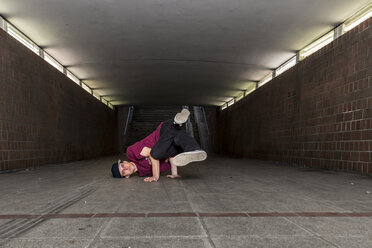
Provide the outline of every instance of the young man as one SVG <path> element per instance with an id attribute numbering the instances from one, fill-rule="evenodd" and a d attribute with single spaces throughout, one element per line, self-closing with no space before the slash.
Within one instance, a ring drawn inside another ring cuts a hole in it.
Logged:
<path id="1" fill-rule="evenodd" d="M 124 177 L 129 178 L 133 173 L 138 172 L 139 176 L 148 176 L 143 180 L 146 182 L 151 182 L 158 181 L 161 173 L 171 169 L 171 175 L 167 175 L 167 177 L 172 178 L 180 177 L 177 172 L 177 166 L 183 166 L 191 162 L 198 161 L 202 161 L 206 159 L 207 155 L 205 151 L 201 150 L 198 143 L 182 129 L 182 125 L 186 122 L 191 112 L 184 108 L 180 113 L 177 113 L 174 119 L 163 122 L 159 125 L 155 131 L 142 140 L 127 148 L 127 157 L 130 161 L 120 161 L 120 160 L 112 165 L 112 173 L 115 178 L 120 178 Z"/>

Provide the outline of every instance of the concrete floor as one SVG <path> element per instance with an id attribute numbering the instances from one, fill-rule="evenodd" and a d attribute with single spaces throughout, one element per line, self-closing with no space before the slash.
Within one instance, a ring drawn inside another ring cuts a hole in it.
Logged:
<path id="1" fill-rule="evenodd" d="M 40 167 L 12 173 L 0 174 L 0 247 L 184 247 L 348 247 L 372 247 L 372 192 L 372 178 L 359 175 L 278 165 L 270 162 L 236 159 L 214 156 L 205 161 L 179 168 L 182 179 L 169 179 L 164 176 L 157 183 L 145 183 L 142 178 L 135 176 L 129 179 L 113 179 L 110 174 L 111 164 L 119 157 L 107 157 L 101 159 Z"/>

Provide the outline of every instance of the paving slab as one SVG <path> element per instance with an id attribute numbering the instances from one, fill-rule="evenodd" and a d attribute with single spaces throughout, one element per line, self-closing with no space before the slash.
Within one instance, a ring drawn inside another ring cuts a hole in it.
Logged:
<path id="1" fill-rule="evenodd" d="M 106 222 L 106 219 L 81 219 L 77 218 L 75 219 L 68 218 L 64 219 L 54 219 L 46 220 L 40 224 L 35 228 L 33 228 L 19 236 L 25 238 L 46 238 L 44 237 L 53 238 L 81 238 L 90 239 L 94 238 L 97 233 Z"/>
<path id="2" fill-rule="evenodd" d="M 0 247 L 5 248 L 18 248 L 22 247 L 33 248 L 50 248 L 54 247 L 63 248 L 75 248 L 88 247 L 92 240 L 88 239 L 66 239 L 53 238 L 49 239 L 13 239 L 6 242 L 1 243 L 1 239 L 0 242 L 1 246 Z"/>
<path id="3" fill-rule="evenodd" d="M 311 217 L 287 217 L 291 222 L 295 223 L 300 226 L 313 233 L 320 236 L 327 236 L 350 237 L 372 237 L 372 218 L 368 217 Z"/>
<path id="4" fill-rule="evenodd" d="M 284 248 L 282 247 L 291 248 L 328 248 L 335 248 L 336 246 L 318 237 L 314 236 L 301 236 L 292 235 L 288 236 L 272 236 L 268 237 L 252 236 L 240 236 L 218 237 L 220 238 L 214 237 L 212 239 L 216 248 L 224 248 L 228 247 L 241 248 Z"/>
<path id="5" fill-rule="evenodd" d="M 284 195 L 276 193 L 263 193 L 257 197 L 258 202 L 262 203 L 268 211 L 277 212 L 334 212 L 343 211 L 344 209 L 336 206 L 331 202 L 327 202 L 319 200 L 313 199 L 309 199 L 308 197 L 292 196 Z"/>
<path id="6" fill-rule="evenodd" d="M 115 213 L 120 205 L 120 203 L 111 201 L 94 201 L 87 199 L 83 199 L 66 208 L 59 212 L 63 214 L 72 213 Z"/>
<path id="7" fill-rule="evenodd" d="M 337 246 L 337 247 L 354 248 L 371 248 L 372 246 L 372 237 L 360 236 L 347 236 L 349 237 L 341 236 L 324 236 L 323 238 L 331 242 Z"/>
<path id="8" fill-rule="evenodd" d="M 212 248 L 207 239 L 197 238 L 183 238 L 178 237 L 174 238 L 142 238 L 136 239 L 132 238 L 118 239 L 101 239 L 95 243 L 92 247 L 97 248 L 108 248 L 106 247 L 115 248 L 124 248 L 122 247 L 129 248 L 127 247 L 136 248 L 172 248 L 176 247 L 189 248 Z"/>
<path id="9" fill-rule="evenodd" d="M 218 235 L 223 235 L 227 236 L 232 235 L 256 235 L 265 236 L 272 235 L 270 236 L 287 235 L 296 235 L 309 236 L 313 234 L 290 222 L 284 218 L 278 217 L 259 217 L 255 218 L 237 217 L 210 217 L 208 218 L 203 218 L 207 229 L 212 237 Z"/>
<path id="10" fill-rule="evenodd" d="M 249 195 L 228 193 L 224 194 L 212 193 L 206 193 L 202 194 L 190 194 L 189 197 L 195 206 L 196 210 L 200 212 L 266 212 L 270 209 L 262 202 L 257 201 L 254 196 L 253 198 Z"/>
<path id="11" fill-rule="evenodd" d="M 156 199 L 152 199 L 154 200 L 140 201 L 123 201 L 118 210 L 118 212 L 130 212 L 128 213 L 136 212 L 136 213 L 140 212 L 144 213 L 155 212 L 188 212 L 193 211 L 191 207 L 190 206 L 189 202 L 185 201 L 178 202 L 172 201 L 159 201 Z"/>
<path id="12" fill-rule="evenodd" d="M 149 237 L 154 236 L 158 237 L 175 236 L 188 237 L 192 236 L 205 237 L 206 235 L 197 218 L 193 217 L 168 217 L 160 218 L 150 217 L 148 218 L 113 218 L 108 227 L 102 232 L 101 237 L 105 238 L 122 237 Z"/>
<path id="13" fill-rule="evenodd" d="M 340 201 L 324 201 L 325 203 L 341 209 L 341 211 L 348 211 L 353 212 L 351 211 L 362 212 L 372 212 L 372 200 L 368 199 L 366 200 L 356 200 L 352 201 L 348 200 Z"/>

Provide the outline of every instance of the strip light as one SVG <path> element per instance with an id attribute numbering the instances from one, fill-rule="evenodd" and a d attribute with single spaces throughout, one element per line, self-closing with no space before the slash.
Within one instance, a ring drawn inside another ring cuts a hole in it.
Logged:
<path id="1" fill-rule="evenodd" d="M 346 32 L 352 29 L 364 21 L 371 17 L 372 17 L 372 3 L 371 3 L 366 6 L 366 7 L 359 11 L 345 22 L 345 25 L 344 32 Z"/>
<path id="2" fill-rule="evenodd" d="M 9 34 L 20 42 L 32 51 L 37 54 L 39 54 L 39 47 L 24 35 L 20 32 L 14 27 L 8 23 L 7 26 L 7 30 Z"/>
<path id="3" fill-rule="evenodd" d="M 81 85 L 83 89 L 87 91 L 88 93 L 92 94 L 93 93 L 91 89 L 84 83 L 81 84 Z"/>
<path id="4" fill-rule="evenodd" d="M 227 105 L 228 107 L 232 106 L 235 102 L 235 99 L 233 98 L 229 101 L 228 101 Z"/>
<path id="5" fill-rule="evenodd" d="M 301 60 L 305 58 L 315 52 L 321 48 L 325 46 L 334 40 L 334 30 L 332 30 L 332 31 L 328 33 L 314 42 L 309 45 L 303 49 L 299 52 L 299 59 Z"/>
<path id="6" fill-rule="evenodd" d="M 44 52 L 44 60 L 46 61 L 61 72 L 63 73 L 63 66 L 52 57 L 48 54 Z"/>
<path id="7" fill-rule="evenodd" d="M 92 95 L 99 100 L 100 100 L 100 95 L 96 92 L 98 91 L 92 90 Z"/>
<path id="8" fill-rule="evenodd" d="M 108 105 L 108 101 L 103 98 L 101 98 L 101 101 L 106 105 Z"/>
<path id="9" fill-rule="evenodd" d="M 69 71 L 67 69 L 66 75 L 74 82 L 79 85 L 80 85 L 80 80 L 73 74 Z"/>
<path id="10" fill-rule="evenodd" d="M 258 84 L 258 87 L 261 87 L 262 86 L 271 80 L 272 80 L 273 76 L 271 71 L 270 73 L 263 78 Z"/>
<path id="11" fill-rule="evenodd" d="M 238 95 L 235 99 L 236 102 L 240 100 L 244 97 L 244 92 L 242 92 L 242 93 Z"/>
<path id="12" fill-rule="evenodd" d="M 0 16 L 0 28 L 4 30 L 5 31 L 7 31 L 6 28 L 7 30 L 6 26 L 7 24 L 5 20 Z"/>
<path id="13" fill-rule="evenodd" d="M 295 65 L 296 65 L 296 56 L 293 57 L 282 65 L 275 70 L 275 75 L 277 76 L 281 74 L 282 73 Z"/>

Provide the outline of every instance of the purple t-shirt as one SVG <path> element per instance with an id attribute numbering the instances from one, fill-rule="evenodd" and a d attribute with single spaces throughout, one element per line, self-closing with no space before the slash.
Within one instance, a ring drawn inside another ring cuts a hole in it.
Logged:
<path id="1" fill-rule="evenodd" d="M 152 167 L 150 159 L 141 155 L 140 154 L 143 148 L 145 147 L 152 148 L 159 139 L 160 137 L 160 130 L 163 123 L 163 121 L 157 128 L 156 130 L 149 135 L 143 139 L 128 147 L 126 153 L 127 158 L 132 162 L 136 164 L 139 176 L 152 176 Z M 170 170 L 170 164 L 169 162 L 165 162 L 165 159 L 163 159 L 159 161 L 160 165 L 160 173 Z"/>

